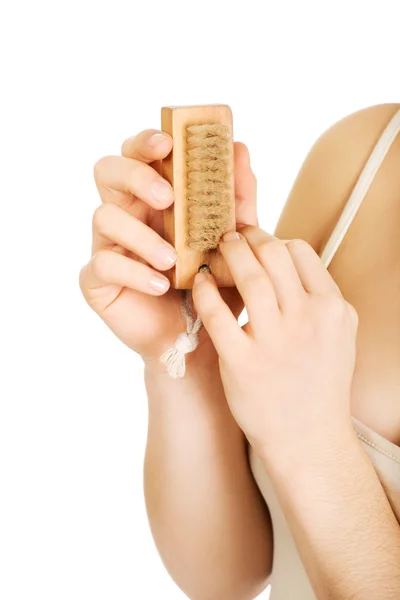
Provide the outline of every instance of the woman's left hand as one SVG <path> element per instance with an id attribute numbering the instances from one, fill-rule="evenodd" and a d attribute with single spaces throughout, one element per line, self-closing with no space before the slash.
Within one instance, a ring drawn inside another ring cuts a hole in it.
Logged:
<path id="1" fill-rule="evenodd" d="M 253 226 L 244 226 L 239 233 L 230 232 L 224 236 L 219 248 L 229 268 L 246 307 L 249 321 L 241 328 L 223 300 L 212 276 L 203 272 L 197 275 L 193 291 L 195 306 L 218 352 L 222 379 L 230 409 L 254 449 L 263 457 L 268 457 L 271 448 L 278 449 L 288 444 L 297 450 L 302 444 L 314 450 L 319 440 L 350 426 L 350 392 L 355 363 L 358 320 L 356 311 L 343 297 L 338 287 L 316 253 L 304 240 L 293 240 L 284 242 Z"/>

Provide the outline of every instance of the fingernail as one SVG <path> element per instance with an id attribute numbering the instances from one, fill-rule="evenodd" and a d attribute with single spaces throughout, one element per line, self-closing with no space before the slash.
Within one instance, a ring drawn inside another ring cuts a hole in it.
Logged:
<path id="1" fill-rule="evenodd" d="M 155 146 L 162 142 L 167 137 L 162 133 L 156 133 L 149 138 L 148 143 L 149 145 L 154 147 Z"/>
<path id="2" fill-rule="evenodd" d="M 171 266 L 175 263 L 177 258 L 177 254 L 175 250 L 172 246 L 162 243 L 155 248 L 155 256 L 162 262 L 167 265 Z"/>
<path id="3" fill-rule="evenodd" d="M 238 240 L 240 239 L 240 235 L 235 231 L 230 231 L 226 233 L 225 233 L 223 237 L 222 236 L 222 241 L 225 242 L 231 241 Z"/>
<path id="4" fill-rule="evenodd" d="M 150 280 L 149 282 L 151 289 L 157 293 L 162 293 L 166 291 L 169 287 L 169 281 L 165 278 L 154 275 Z"/>
<path id="5" fill-rule="evenodd" d="M 162 203 L 166 202 L 170 200 L 172 195 L 172 189 L 170 185 L 163 179 L 159 179 L 153 183 L 152 190 L 152 194 L 155 200 Z"/>

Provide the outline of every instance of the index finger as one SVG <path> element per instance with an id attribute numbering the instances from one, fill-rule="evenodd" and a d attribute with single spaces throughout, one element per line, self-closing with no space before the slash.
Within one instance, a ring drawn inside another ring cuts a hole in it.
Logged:
<path id="1" fill-rule="evenodd" d="M 315 295 L 334 295 L 342 297 L 342 293 L 339 287 L 330 274 L 320 257 L 306 241 L 299 239 L 293 239 L 286 244 L 303 285 L 304 289 L 309 293 Z"/>
<path id="2" fill-rule="evenodd" d="M 172 137 L 168 134 L 159 130 L 153 129 L 147 129 L 129 138 L 123 142 L 121 149 L 122 156 L 144 162 L 148 164 L 163 159 L 171 152 L 173 144 Z"/>

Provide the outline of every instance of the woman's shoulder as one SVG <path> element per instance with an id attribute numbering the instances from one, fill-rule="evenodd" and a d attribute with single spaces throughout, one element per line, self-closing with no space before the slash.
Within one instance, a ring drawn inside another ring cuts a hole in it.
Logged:
<path id="1" fill-rule="evenodd" d="M 350 195 L 371 153 L 390 120 L 400 109 L 400 104 L 388 103 L 367 107 L 347 115 L 332 125 L 319 136 L 306 157 L 294 183 L 276 229 L 278 237 L 289 239 L 296 236 L 305 239 L 318 251 L 322 248 Z M 400 161 L 400 135 L 391 149 L 389 164 L 385 169 L 386 177 L 397 181 Z"/>
<path id="2" fill-rule="evenodd" d="M 373 148 L 390 119 L 400 110 L 400 103 L 386 103 L 367 107 L 347 115 L 332 125 L 322 133 L 314 145 L 313 150 L 317 150 L 337 148 L 342 154 L 345 149 L 343 143 L 349 144 L 352 151 L 359 149 L 360 152 L 365 153 L 368 147 L 372 151 Z"/>

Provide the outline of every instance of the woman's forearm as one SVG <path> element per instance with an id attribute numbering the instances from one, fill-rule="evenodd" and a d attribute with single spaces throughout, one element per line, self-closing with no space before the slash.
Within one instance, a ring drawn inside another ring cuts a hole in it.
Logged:
<path id="1" fill-rule="evenodd" d="M 248 467 L 245 439 L 229 411 L 216 365 L 215 371 L 191 367 L 183 380 L 173 380 L 157 367 L 146 367 L 145 378 L 149 404 L 149 421 L 144 478 L 146 504 L 152 533 L 163 562 L 175 581 L 187 595 L 195 600 L 251 600 L 263 589 L 270 571 L 272 559 L 272 541 L 269 514 L 252 478 Z"/>
<path id="2" fill-rule="evenodd" d="M 273 482 L 305 567 L 319 600 L 397 600 L 400 596 L 400 528 L 372 465 L 350 424 L 348 430 L 311 433 L 304 442 L 292 440 L 292 444 L 281 447 L 278 454 L 264 457 L 264 462 Z"/>

